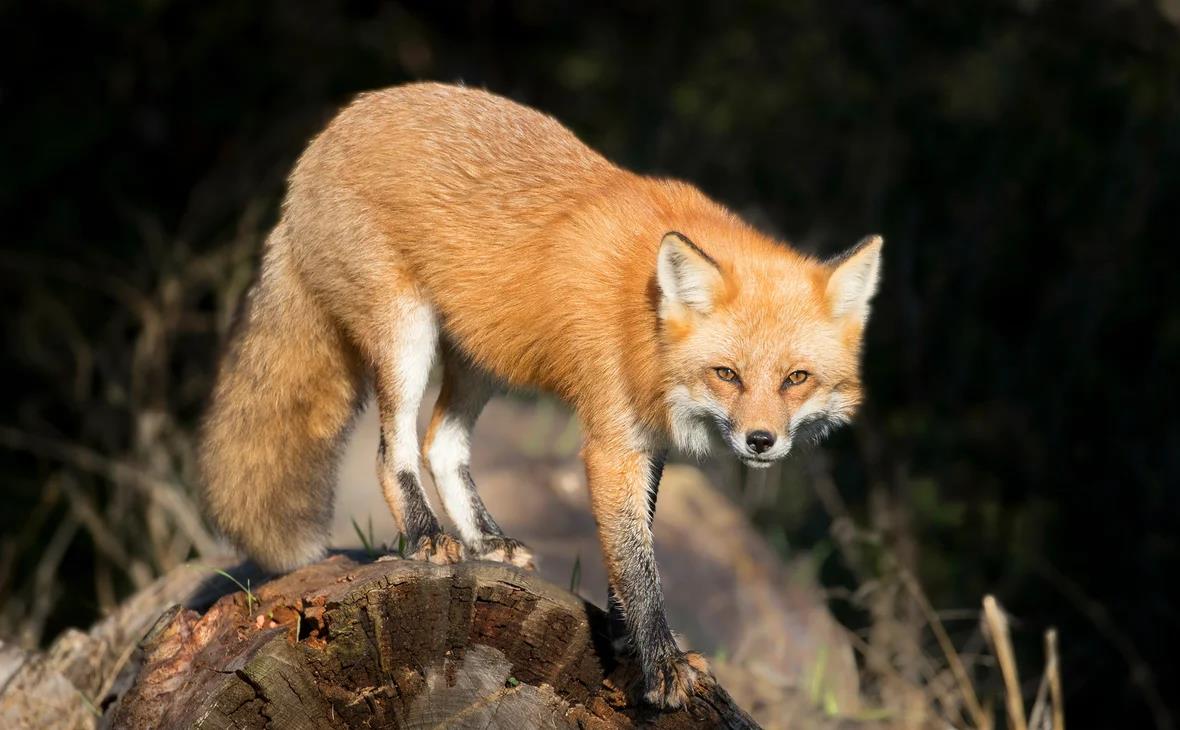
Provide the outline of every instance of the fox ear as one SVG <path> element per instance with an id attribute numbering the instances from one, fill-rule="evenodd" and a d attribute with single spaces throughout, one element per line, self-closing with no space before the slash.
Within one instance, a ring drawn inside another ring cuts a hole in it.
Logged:
<path id="1" fill-rule="evenodd" d="M 657 282 L 662 295 L 661 318 L 677 307 L 683 307 L 702 314 L 708 314 L 712 309 L 715 296 L 722 282 L 720 271 L 715 261 L 679 232 L 669 232 L 663 237 L 658 254 L 657 271 Z"/>
<path id="2" fill-rule="evenodd" d="M 876 291 L 880 274 L 880 261 L 883 239 L 876 234 L 863 239 L 849 251 L 838 257 L 830 264 L 833 268 L 826 287 L 826 296 L 833 316 L 837 318 L 856 317 L 862 322 L 866 321 L 869 313 L 869 303 Z"/>

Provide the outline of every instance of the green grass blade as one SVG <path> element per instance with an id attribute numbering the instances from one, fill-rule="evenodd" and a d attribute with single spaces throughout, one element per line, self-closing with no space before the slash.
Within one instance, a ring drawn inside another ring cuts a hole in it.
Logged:
<path id="1" fill-rule="evenodd" d="M 569 590 L 573 593 L 577 593 L 580 586 L 581 571 L 580 558 L 580 553 L 575 557 L 575 561 L 571 573 Z"/>
<path id="2" fill-rule="evenodd" d="M 201 569 L 215 573 L 229 580 L 246 594 L 248 606 L 248 613 L 253 616 L 253 607 L 257 600 L 250 588 L 248 577 L 246 584 L 243 584 L 232 575 L 224 570 L 210 566 L 194 563 L 189 567 Z"/>
<path id="3" fill-rule="evenodd" d="M 371 536 L 372 531 L 371 516 L 369 522 L 369 529 L 370 533 L 367 538 L 360 526 L 354 518 L 350 518 L 351 523 L 368 557 L 371 559 L 375 557 L 375 552 Z"/>

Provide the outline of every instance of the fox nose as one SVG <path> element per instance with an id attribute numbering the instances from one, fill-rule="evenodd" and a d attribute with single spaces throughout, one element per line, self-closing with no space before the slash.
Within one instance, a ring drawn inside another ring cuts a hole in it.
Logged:
<path id="1" fill-rule="evenodd" d="M 770 449 L 773 445 L 775 441 L 775 436 L 770 432 L 763 430 L 757 430 L 747 434 L 747 444 L 754 452 L 760 454 Z"/>

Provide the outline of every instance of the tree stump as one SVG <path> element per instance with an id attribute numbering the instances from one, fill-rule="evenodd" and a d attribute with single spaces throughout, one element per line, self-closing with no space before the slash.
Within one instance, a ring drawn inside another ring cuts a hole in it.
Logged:
<path id="1" fill-rule="evenodd" d="M 110 725 L 121 728 L 332 728 L 355 727 L 453 728 L 618 728 L 757 727 L 720 686 L 712 686 L 682 710 L 662 712 L 637 702 L 638 671 L 630 660 L 612 653 L 604 612 L 565 590 L 510 566 L 477 561 L 448 566 L 396 559 L 362 564 L 339 555 L 262 585 L 251 594 L 240 592 L 222 597 L 203 614 L 177 606 L 164 614 L 142 642 L 142 663 L 134 683 L 114 709 Z"/>

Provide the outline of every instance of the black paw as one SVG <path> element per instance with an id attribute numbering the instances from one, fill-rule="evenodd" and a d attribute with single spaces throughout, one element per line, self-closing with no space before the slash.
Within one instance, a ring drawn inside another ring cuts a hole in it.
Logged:
<path id="1" fill-rule="evenodd" d="M 686 705 L 692 696 L 715 683 L 705 658 L 697 652 L 685 652 L 674 654 L 658 662 L 645 673 L 645 687 L 644 700 L 659 708 L 675 709 Z"/>

